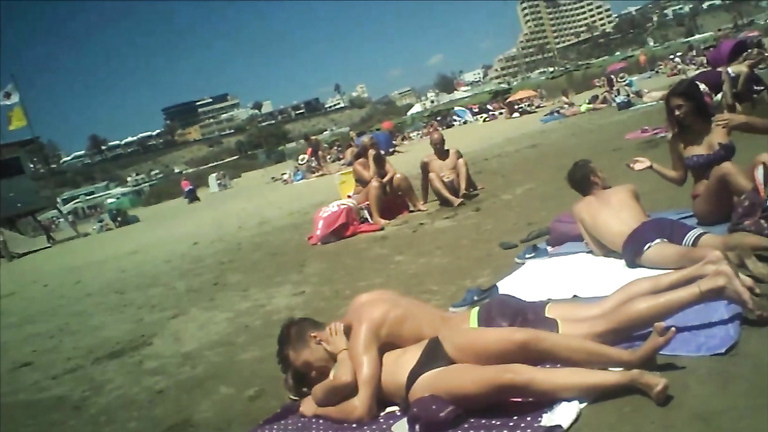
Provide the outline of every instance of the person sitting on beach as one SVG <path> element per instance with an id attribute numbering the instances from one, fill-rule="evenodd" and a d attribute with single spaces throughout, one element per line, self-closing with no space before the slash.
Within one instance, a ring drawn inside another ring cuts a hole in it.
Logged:
<path id="1" fill-rule="evenodd" d="M 371 136 L 366 136 L 358 147 L 353 165 L 353 171 L 356 183 L 353 198 L 359 204 L 370 202 L 372 222 L 378 225 L 384 225 L 401 214 L 404 200 L 406 210 L 409 204 L 415 211 L 427 211 L 426 207 L 418 199 L 411 183 L 407 176 L 397 172 L 393 166 L 379 150 L 375 140 Z"/>
<path id="2" fill-rule="evenodd" d="M 750 175 L 745 174 L 732 160 L 737 149 L 731 138 L 731 131 L 753 132 L 750 127 L 742 123 L 726 123 L 729 127 L 713 123 L 714 114 L 702 91 L 696 81 L 690 79 L 677 82 L 664 98 L 668 127 L 671 133 L 669 140 L 672 168 L 667 168 L 644 157 L 634 158 L 628 167 L 635 171 L 651 170 L 668 182 L 681 186 L 685 185 L 690 171 L 694 181 L 692 193 L 693 213 L 701 225 L 715 225 L 731 221 L 735 211 L 740 207 L 765 200 L 765 196 L 760 191 L 765 191 L 765 185 L 759 174 L 765 154 L 758 156 Z"/>
<path id="3" fill-rule="evenodd" d="M 657 374 L 639 369 L 620 371 L 595 370 L 627 365 L 623 358 L 652 359 L 675 335 L 675 329 L 665 331 L 663 324 L 657 325 L 643 347 L 633 352 L 594 343 L 533 330 L 530 334 L 542 337 L 539 343 L 523 346 L 519 344 L 513 329 L 495 328 L 453 330 L 409 346 L 389 351 L 382 355 L 380 368 L 370 377 L 374 387 L 369 399 L 362 403 L 359 398 L 347 399 L 357 391 L 357 372 L 345 325 L 335 322 L 326 327 L 315 321 L 298 319 L 281 340 L 287 349 L 280 353 L 282 358 L 303 356 L 330 371 L 327 379 L 317 384 L 290 370 L 285 376 L 283 385 L 294 395 L 301 386 L 304 394 L 313 391 L 301 401 L 299 412 L 308 417 L 316 416 L 339 422 L 358 422 L 375 419 L 380 407 L 396 403 L 404 411 L 432 407 L 435 418 L 443 417 L 451 407 L 466 412 L 478 411 L 517 398 L 529 398 L 539 401 L 555 402 L 563 400 L 598 397 L 620 389 L 641 390 L 659 406 L 667 400 L 668 381 Z M 568 367 L 549 368 L 536 366 L 548 361 L 564 364 Z M 421 418 L 421 422 L 430 423 L 430 418 Z M 444 406 L 436 409 L 436 400 Z M 632 362 L 630 367 L 635 367 L 639 362 Z"/>
<path id="4" fill-rule="evenodd" d="M 672 219 L 664 218 L 650 218 L 642 206 L 638 192 L 634 185 L 629 184 L 611 187 L 603 174 L 590 160 L 582 159 L 574 163 L 567 173 L 567 181 L 570 187 L 583 197 L 573 205 L 572 211 L 586 244 L 595 255 L 604 256 L 619 253 L 629 267 L 643 267 L 661 269 L 678 269 L 698 263 L 714 250 L 726 252 L 741 251 L 768 251 L 768 238 L 741 232 L 723 236 L 708 233 L 700 228 Z M 754 273 L 762 275 L 768 280 L 767 266 L 760 264 L 749 252 L 744 252 L 741 257 Z"/>
<path id="5" fill-rule="evenodd" d="M 465 159 L 459 149 L 445 149 L 445 138 L 439 130 L 431 134 L 429 138 L 433 153 L 425 157 L 420 163 L 422 176 L 421 182 L 422 202 L 427 203 L 429 196 L 430 185 L 440 203 L 446 205 L 455 207 L 463 204 L 466 197 L 480 189 L 471 176 Z"/>
<path id="6" fill-rule="evenodd" d="M 632 281 L 598 302 L 586 302 L 580 299 L 552 302 L 526 302 L 515 297 L 502 294 L 494 296 L 487 302 L 468 311 L 450 312 L 393 291 L 374 291 L 355 296 L 340 321 L 351 336 L 349 354 L 354 365 L 357 391 L 344 396 L 352 396 L 357 408 L 372 416 L 381 363 L 381 354 L 390 350 L 407 347 L 447 333 L 460 332 L 467 328 L 512 327 L 505 337 L 496 339 L 496 344 L 503 340 L 511 352 L 523 357 L 504 357 L 507 362 L 539 363 L 558 355 L 557 345 L 568 341 L 546 332 L 571 336 L 571 353 L 595 360 L 607 352 L 602 345 L 578 344 L 576 338 L 606 344 L 618 344 L 635 334 L 683 310 L 704 302 L 720 299 L 727 299 L 751 311 L 755 310 L 751 291 L 757 290 L 753 282 L 735 273 L 720 252 L 712 251 L 703 261 L 687 268 Z M 321 343 L 324 324 L 310 318 L 288 319 L 279 331 L 277 356 L 282 372 L 296 371 L 312 385 L 327 379 L 331 370 Z M 627 367 L 638 367 L 638 353 L 613 351 Z M 312 388 L 314 402 L 336 404 L 340 399 L 329 401 L 323 385 Z M 303 344 L 308 338 L 296 335 L 302 327 L 311 332 L 312 344 Z M 537 358 L 531 354 L 540 349 L 547 350 Z M 299 337 L 297 346 L 291 342 Z"/>

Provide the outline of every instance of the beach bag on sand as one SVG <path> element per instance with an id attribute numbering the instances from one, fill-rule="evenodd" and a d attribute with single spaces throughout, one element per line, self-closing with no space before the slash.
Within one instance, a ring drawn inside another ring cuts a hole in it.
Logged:
<path id="1" fill-rule="evenodd" d="M 325 244 L 332 243 L 343 239 L 348 238 L 360 233 L 379 231 L 383 228 L 378 225 L 367 223 L 361 223 L 359 208 L 354 200 L 339 200 L 321 208 L 316 213 L 314 217 L 314 224 L 312 233 L 308 237 L 309 245 Z"/>
<path id="2" fill-rule="evenodd" d="M 549 236 L 546 242 L 548 246 L 553 247 L 560 246 L 566 243 L 573 242 L 582 242 L 583 238 L 574 217 L 571 213 L 567 212 L 556 217 L 549 225 Z"/>

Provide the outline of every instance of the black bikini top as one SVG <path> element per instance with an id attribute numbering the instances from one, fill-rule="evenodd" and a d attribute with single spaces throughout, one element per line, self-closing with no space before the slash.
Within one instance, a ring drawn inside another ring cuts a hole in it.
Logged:
<path id="1" fill-rule="evenodd" d="M 735 144 L 731 141 L 724 143 L 719 143 L 717 149 L 711 153 L 691 155 L 684 158 L 684 165 L 691 170 L 704 170 L 711 169 L 725 162 L 731 161 L 735 155 L 736 151 Z"/>

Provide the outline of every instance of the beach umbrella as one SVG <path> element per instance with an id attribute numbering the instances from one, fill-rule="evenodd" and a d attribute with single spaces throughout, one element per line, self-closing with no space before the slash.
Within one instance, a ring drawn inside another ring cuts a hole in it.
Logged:
<path id="1" fill-rule="evenodd" d="M 386 121 L 384 121 L 381 125 L 381 129 L 386 131 L 391 130 L 394 128 L 394 124 L 392 121 L 388 120 Z"/>
<path id="2" fill-rule="evenodd" d="M 512 95 L 507 98 L 506 102 L 514 101 L 536 96 L 539 94 L 535 91 L 526 89 L 527 90 L 522 90 Z"/>
<path id="3" fill-rule="evenodd" d="M 614 63 L 607 67 L 606 72 L 610 73 L 613 72 L 617 71 L 627 66 L 627 63 L 623 61 L 619 61 L 621 62 Z"/>

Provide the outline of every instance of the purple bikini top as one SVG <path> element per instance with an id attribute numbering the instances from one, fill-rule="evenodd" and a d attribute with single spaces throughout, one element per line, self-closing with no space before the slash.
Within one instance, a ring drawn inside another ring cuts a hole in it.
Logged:
<path id="1" fill-rule="evenodd" d="M 711 169 L 725 162 L 731 161 L 735 155 L 736 151 L 735 144 L 731 141 L 724 143 L 719 143 L 717 149 L 711 153 L 691 155 L 684 158 L 684 165 L 691 170 L 706 170 Z"/>

